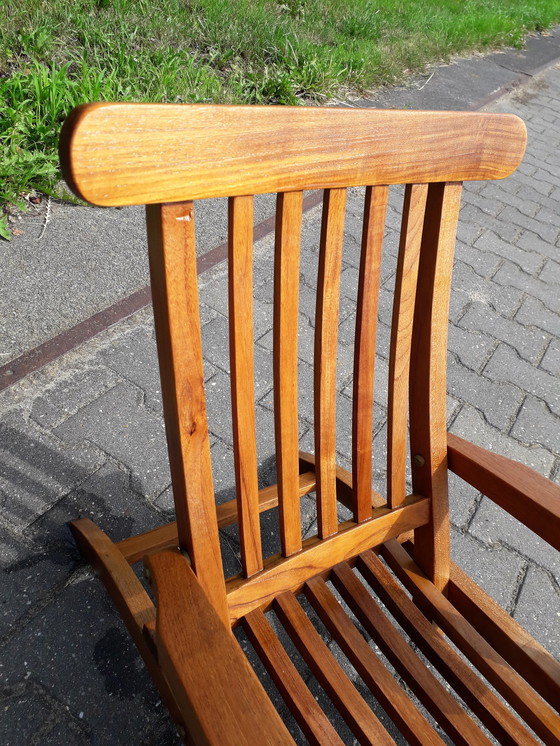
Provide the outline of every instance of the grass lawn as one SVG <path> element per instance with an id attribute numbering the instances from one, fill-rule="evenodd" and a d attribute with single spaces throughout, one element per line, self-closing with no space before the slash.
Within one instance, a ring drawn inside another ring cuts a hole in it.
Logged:
<path id="1" fill-rule="evenodd" d="M 34 189 L 50 192 L 58 181 L 56 146 L 60 124 L 67 113 L 79 102 L 101 100 L 269 103 L 320 103 L 331 97 L 397 83 L 431 63 L 462 53 L 522 43 L 526 32 L 544 29 L 560 21 L 560 2 L 553 0 L 3 0 L 0 37 L 0 202 L 21 204 L 21 196 Z M 8 235 L 5 219 L 0 217 L 0 234 Z"/>

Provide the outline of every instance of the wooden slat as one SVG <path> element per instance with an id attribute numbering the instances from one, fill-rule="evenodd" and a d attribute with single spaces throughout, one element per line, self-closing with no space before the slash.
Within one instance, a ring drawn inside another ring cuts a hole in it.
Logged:
<path id="1" fill-rule="evenodd" d="M 107 535 L 89 519 L 83 518 L 70 523 L 70 528 L 80 551 L 98 574 L 139 651 L 160 693 L 162 699 L 175 723 L 182 723 L 182 717 L 174 697 L 165 679 L 151 648 L 146 643 L 143 630 L 154 623 L 156 618 L 156 608 L 133 570 Z"/>
<path id="2" fill-rule="evenodd" d="M 303 192 L 278 194 L 276 220 L 275 251 L 273 346 L 274 406 L 276 447 L 281 547 L 286 557 L 300 550 L 302 541 L 301 532 L 300 503 L 298 493 L 299 477 L 298 388 L 297 384 L 298 366 L 298 328 L 299 256 Z"/>
<path id="3" fill-rule="evenodd" d="M 147 222 L 151 281 L 165 423 L 180 547 L 187 551 L 200 582 L 224 620 L 228 618 L 214 497 L 204 385 L 196 268 L 196 254 L 193 204 L 188 202 L 168 205 L 148 205 Z"/>
<path id="4" fill-rule="evenodd" d="M 321 539 L 335 534 L 338 529 L 336 498 L 336 379 L 339 297 L 346 191 L 342 189 L 325 190 L 324 198 L 319 261 L 315 326 L 314 371 L 314 422 L 317 488 L 317 512 L 318 532 Z"/>
<path id="5" fill-rule="evenodd" d="M 428 604 L 434 619 L 457 647 L 463 652 L 494 687 L 512 706 L 539 737 L 547 744 L 560 744 L 560 718 L 549 706 L 507 663 L 426 577 L 401 545 L 392 541 L 383 546 L 382 552 L 390 567 L 409 590 L 420 595 L 424 603 Z"/>
<path id="6" fill-rule="evenodd" d="M 496 651 L 502 656 L 551 706 L 560 711 L 560 663 L 469 577 L 455 564 L 451 562 L 451 570 L 449 588 L 449 600 L 485 639 L 489 640 Z"/>
<path id="7" fill-rule="evenodd" d="M 366 191 L 357 302 L 354 362 L 352 429 L 352 480 L 354 487 L 352 510 L 355 522 L 362 522 L 370 517 L 372 504 L 372 429 L 375 357 L 381 259 L 388 191 L 386 186 L 367 187 Z"/>
<path id="8" fill-rule="evenodd" d="M 322 578 L 316 577 L 307 582 L 304 587 L 305 594 L 324 624 L 367 686 L 410 744 L 423 744 L 427 746 L 444 743 L 443 741 L 414 705 L 346 614 Z"/>
<path id="9" fill-rule="evenodd" d="M 333 568 L 331 578 L 335 586 L 358 619 L 397 671 L 422 703 L 456 744 L 467 746 L 474 744 L 490 744 L 488 740 L 451 695 L 418 657 L 395 628 L 347 564 L 343 563 Z"/>
<path id="10" fill-rule="evenodd" d="M 317 632 L 292 593 L 286 593 L 279 596 L 275 601 L 274 610 L 315 677 L 331 699 L 361 744 L 393 744 L 394 742 L 340 666 Z"/>
<path id="11" fill-rule="evenodd" d="M 264 571 L 247 580 L 241 574 L 227 580 L 227 589 L 230 617 L 232 625 L 252 609 L 269 605 L 277 594 L 289 590 L 298 591 L 309 577 L 328 571 L 332 565 L 350 558 L 372 547 L 428 521 L 429 517 L 429 500 L 410 496 L 408 504 L 393 511 L 383 508 L 373 509 L 371 521 L 356 525 L 352 520 L 341 524 L 339 533 L 325 540 L 314 537 L 304 540 L 302 552 L 285 559 L 280 553 L 264 560 Z"/>
<path id="12" fill-rule="evenodd" d="M 446 374 L 448 317 L 450 288 L 457 221 L 460 203 L 461 183 L 430 184 L 426 207 L 426 218 L 423 231 L 413 327 L 411 368 L 414 372 L 410 379 L 410 440 L 413 490 L 432 499 L 432 514 L 430 523 L 418 531 L 415 543 L 417 561 L 439 589 L 444 589 L 449 577 L 449 511 L 447 487 Z"/>
<path id="13" fill-rule="evenodd" d="M 511 115 L 472 112 L 434 112 L 308 107 L 173 105 L 129 104 L 88 104 L 73 110 L 61 133 L 60 155 L 64 177 L 74 192 L 87 201 L 102 205 L 140 204 L 212 197 L 349 186 L 451 181 L 506 177 L 519 165 L 525 148 L 526 130 L 521 120 Z"/>
<path id="14" fill-rule="evenodd" d="M 140 560 L 147 554 L 164 549 L 177 548 L 178 544 L 178 534 L 176 522 L 171 522 L 158 528 L 130 537 L 115 544 L 128 562 L 132 564 Z M 238 519 L 237 500 L 233 499 L 216 507 L 218 527 L 222 528 L 236 523 Z M 277 507 L 278 503 L 277 485 L 272 485 L 259 490 L 259 513 Z M 316 482 L 314 472 L 309 471 L 299 475 L 298 494 L 300 498 L 315 489 Z"/>
<path id="15" fill-rule="evenodd" d="M 424 185 L 414 185 L 408 184 L 405 191 L 400 241 L 394 293 L 389 362 L 388 391 L 387 493 L 387 503 L 392 508 L 401 504 L 406 495 L 406 470 L 408 422 L 408 394 L 413 321 L 420 250 L 428 187 Z"/>
<path id="16" fill-rule="evenodd" d="M 493 692 L 476 674 L 444 639 L 438 629 L 426 618 L 383 564 L 371 550 L 360 555 L 357 563 L 357 567 L 396 620 L 419 648 L 439 671 L 472 711 L 498 740 L 502 744 L 536 743 L 520 722 Z"/>
<path id="17" fill-rule="evenodd" d="M 524 465 L 475 445 L 455 435 L 448 433 L 448 467 L 459 476 L 491 499 L 546 541 L 560 551 L 560 486 Z"/>
<path id="18" fill-rule="evenodd" d="M 353 480 L 351 472 L 338 465 L 336 466 L 336 478 L 337 500 L 350 510 L 353 510 L 354 502 Z M 300 465 L 300 471 L 304 472 L 310 467 L 315 468 L 316 455 L 300 451 L 299 455 Z M 371 505 L 375 508 L 386 507 L 386 501 L 379 493 L 372 489 L 370 499 Z"/>
<path id="19" fill-rule="evenodd" d="M 190 736 L 195 743 L 217 746 L 228 744 L 253 746 L 257 732 L 261 744 L 294 744 L 291 737 L 235 639 L 216 612 L 184 557 L 177 553 L 163 552 L 149 558 L 147 564 L 150 570 L 158 607 L 156 627 L 156 640 L 159 664 L 176 697 Z"/>
<path id="20" fill-rule="evenodd" d="M 309 742 L 317 746 L 343 746 L 343 742 L 308 688 L 261 610 L 254 610 L 243 618 L 242 625 L 251 643 L 254 647 L 291 712 Z"/>
<path id="21" fill-rule="evenodd" d="M 252 276 L 253 230 L 253 196 L 231 197 L 228 203 L 229 221 L 228 243 L 229 315 L 230 358 L 234 460 L 240 541 L 241 559 L 245 575 L 249 577 L 262 569 L 262 552 L 258 503 L 258 484 L 254 387 L 253 289 Z"/>

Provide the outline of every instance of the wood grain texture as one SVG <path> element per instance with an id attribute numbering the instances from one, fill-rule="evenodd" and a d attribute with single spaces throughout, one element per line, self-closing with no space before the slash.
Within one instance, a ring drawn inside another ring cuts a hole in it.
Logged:
<path id="1" fill-rule="evenodd" d="M 359 556 L 357 566 L 361 573 L 384 604 L 412 641 L 436 668 L 470 709 L 497 739 L 499 743 L 510 745 L 536 743 L 527 730 L 487 685 L 446 641 L 439 630 L 425 617 L 373 551 L 368 551 Z"/>
<path id="2" fill-rule="evenodd" d="M 163 549 L 178 548 L 178 531 L 176 522 L 171 522 L 162 526 L 128 538 L 114 544 L 130 564 L 137 562 L 147 555 Z M 222 528 L 236 523 L 238 519 L 237 499 L 233 499 L 216 507 L 218 528 Z M 259 512 L 263 512 L 278 506 L 278 496 L 277 485 L 271 485 L 260 490 L 258 494 L 259 501 L 258 506 Z M 299 475 L 298 488 L 298 494 L 300 498 L 315 489 L 316 482 L 314 472 L 307 471 Z"/>
<path id="3" fill-rule="evenodd" d="M 342 563 L 334 568 L 330 579 L 344 600 L 399 674 L 456 745 L 469 746 L 473 744 L 489 744 L 488 740 L 468 716 L 454 698 L 420 659 L 385 615 L 371 595 L 346 564 Z"/>
<path id="4" fill-rule="evenodd" d="M 317 288 L 314 353 L 314 428 L 316 460 L 317 496 L 317 520 L 319 537 L 325 538 L 336 533 L 338 526 L 336 495 L 336 372 L 338 349 L 338 318 L 340 294 L 340 282 L 346 189 L 325 190 L 323 207 Z"/>
<path id="5" fill-rule="evenodd" d="M 147 205 L 148 243 L 155 326 L 162 388 L 163 407 L 180 546 L 187 551 L 199 580 L 223 619 L 227 620 L 224 579 L 216 518 L 205 395 L 196 268 L 196 254 L 193 204 L 188 202 L 168 205 Z"/>
<path id="6" fill-rule="evenodd" d="M 73 192 L 90 203 L 102 205 L 146 204 L 212 197 L 351 186 L 504 178 L 516 168 L 525 152 L 526 126 L 516 116 L 475 112 L 431 112 L 307 107 L 116 104 L 85 104 L 72 111 L 62 130 L 59 151 L 63 174 Z"/>
<path id="7" fill-rule="evenodd" d="M 303 192 L 278 194 L 277 203 L 275 243 L 274 286 L 273 358 L 275 440 L 276 444 L 276 464 L 278 483 L 280 534 L 283 555 L 288 556 L 301 550 L 302 539 L 301 532 L 300 503 L 298 492 L 299 478 L 298 377 L 298 320 L 300 235 L 301 231 Z"/>
<path id="8" fill-rule="evenodd" d="M 393 571 L 409 591 L 420 595 L 429 608 L 434 620 L 450 639 L 475 666 L 487 680 L 519 714 L 527 724 L 545 744 L 560 744 L 560 717 L 550 707 L 504 659 L 457 610 L 441 592 L 433 585 L 400 544 L 391 540 L 382 547 L 382 554 Z"/>
<path id="9" fill-rule="evenodd" d="M 175 694 L 187 730 L 194 743 L 218 746 L 253 746 L 257 732 L 260 743 L 280 746 L 294 743 L 287 730 L 234 637 L 224 624 L 198 582 L 186 559 L 177 553 L 164 552 L 152 556 L 147 560 L 157 601 L 156 641 L 161 668 Z"/>
<path id="10" fill-rule="evenodd" d="M 455 563 L 451 563 L 451 570 L 449 588 L 449 600 L 486 640 L 490 641 L 493 647 L 550 705 L 560 712 L 560 663 L 467 575 Z"/>
<path id="11" fill-rule="evenodd" d="M 516 518 L 555 548 L 560 551 L 560 486 L 524 465 L 475 445 L 455 435 L 448 433 L 448 465 L 451 470 Z"/>
<path id="12" fill-rule="evenodd" d="M 335 705 L 360 743 L 378 746 L 394 744 L 393 740 L 338 663 L 291 592 L 277 596 L 274 605 L 274 610 L 297 648 L 314 675 Z"/>
<path id="13" fill-rule="evenodd" d="M 304 587 L 304 593 L 325 626 L 377 700 L 410 744 L 430 746 L 434 744 L 443 744 L 442 740 L 418 710 L 397 682 L 392 673 L 387 670 L 378 656 L 345 612 L 321 577 L 315 577 L 307 582 Z"/>
<path id="14" fill-rule="evenodd" d="M 333 565 L 348 559 L 368 549 L 427 522 L 429 518 L 429 500 L 410 496 L 406 505 L 393 511 L 383 508 L 373 509 L 371 520 L 358 525 L 351 521 L 340 524 L 339 533 L 324 540 L 314 537 L 304 541 L 302 551 L 288 558 L 278 554 L 265 559 L 263 571 L 249 579 L 236 575 L 227 581 L 227 593 L 231 623 L 235 624 L 241 617 L 255 608 L 266 608 L 279 593 L 299 590 L 308 579 L 330 569 Z"/>
<path id="15" fill-rule="evenodd" d="M 356 523 L 370 518 L 372 503 L 372 440 L 375 358 L 382 246 L 384 234 L 388 189 L 385 185 L 366 189 L 357 300 L 353 390 L 352 429 L 352 468 L 353 502 L 351 506 Z"/>
<path id="16" fill-rule="evenodd" d="M 439 589 L 444 590 L 449 574 L 449 545 L 450 537 L 447 481 L 446 376 L 448 311 L 457 222 L 460 204 L 461 183 L 429 185 L 426 207 L 426 217 L 422 238 L 413 326 L 411 368 L 414 372 L 410 379 L 409 396 L 410 441 L 413 490 L 430 498 L 432 502 L 431 522 L 418 531 L 415 542 L 416 560 Z"/>
<path id="17" fill-rule="evenodd" d="M 309 743 L 315 746 L 343 746 L 343 742 L 300 675 L 291 659 L 282 645 L 262 611 L 256 609 L 242 619 L 243 628 L 295 719 Z"/>
<path id="18" fill-rule="evenodd" d="M 231 197 L 228 202 L 228 248 L 229 336 L 234 462 L 240 543 L 241 559 L 245 575 L 249 577 L 262 569 L 262 551 L 259 515 L 254 376 L 253 299 L 252 265 L 253 257 L 253 196 Z"/>
<path id="19" fill-rule="evenodd" d="M 388 390 L 387 491 L 387 502 L 391 509 L 401 504 L 406 495 L 406 470 L 408 423 L 408 402 L 412 332 L 420 252 L 428 188 L 427 185 L 414 185 L 408 184 L 405 190 L 400 241 L 394 292 L 389 359 Z"/>

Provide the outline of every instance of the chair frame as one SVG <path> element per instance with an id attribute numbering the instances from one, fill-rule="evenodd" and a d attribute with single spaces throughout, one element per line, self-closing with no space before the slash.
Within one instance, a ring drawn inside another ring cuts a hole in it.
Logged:
<path id="1" fill-rule="evenodd" d="M 528 731 L 448 648 L 444 651 L 436 623 L 545 743 L 560 743 L 560 665 L 451 561 L 447 475 L 449 468 L 525 524 L 560 550 L 560 487 L 523 466 L 446 433 L 446 362 L 448 303 L 462 181 L 504 178 L 518 166 L 525 148 L 525 126 L 513 115 L 260 107 L 95 104 L 78 107 L 63 126 L 60 153 L 64 176 L 77 196 L 98 205 L 146 204 L 151 280 L 176 522 L 115 543 L 87 518 L 70 524 L 79 548 L 101 576 L 181 732 L 189 743 L 253 743 L 257 731 L 266 743 L 289 743 L 291 738 L 230 630 L 242 624 L 307 738 L 314 743 L 341 743 L 272 637 L 264 612 L 273 607 L 312 671 L 363 742 L 392 743 L 372 713 L 368 718 L 310 629 L 293 594 L 303 593 L 410 743 L 435 743 L 438 737 L 389 682 L 379 686 L 380 671 L 336 607 L 325 580 L 330 580 L 371 635 L 379 635 L 376 612 L 351 570 L 355 565 L 428 658 L 438 660 L 457 692 L 492 734 L 504 742 L 533 742 Z M 193 200 L 225 196 L 229 197 L 229 254 L 230 348 L 236 499 L 215 507 L 206 415 L 196 269 Z M 252 275 L 253 193 L 278 192 L 274 280 L 274 415 L 278 484 L 258 490 L 253 380 Z M 346 187 L 366 185 L 355 344 L 351 474 L 337 465 L 334 421 L 338 296 Z M 379 269 L 388 185 L 406 183 L 390 346 L 388 412 L 387 499 L 372 491 L 372 411 Z M 324 188 L 315 334 L 315 455 L 297 451 L 297 318 L 302 190 Z M 392 631 L 386 627 L 381 642 L 396 656 L 415 693 L 457 743 L 487 742 L 481 731 L 392 640 Z M 218 528 L 239 523 L 243 572 L 226 580 L 221 563 Z M 259 513 L 279 508 L 281 552 L 263 558 Z M 301 541 L 300 498 L 315 490 L 317 497 L 318 536 Z M 144 556 L 157 600 L 157 609 L 131 567 Z M 406 490 L 407 422 L 410 426 L 412 494 Z M 415 605 L 403 596 L 379 555 L 411 594 Z M 350 510 L 353 518 L 339 524 L 337 501 Z"/>

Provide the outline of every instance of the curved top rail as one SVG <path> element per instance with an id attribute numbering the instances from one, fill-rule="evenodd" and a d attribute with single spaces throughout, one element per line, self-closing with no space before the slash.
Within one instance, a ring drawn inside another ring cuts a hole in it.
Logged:
<path id="1" fill-rule="evenodd" d="M 60 155 L 63 174 L 71 189 L 82 199 L 103 206 L 172 202 L 190 199 L 309 189 L 366 185 L 497 179 L 507 176 L 519 165 L 525 151 L 526 129 L 522 121 L 514 115 L 474 112 L 433 112 L 310 107 L 103 103 L 79 105 L 68 117 L 61 132 Z"/>

